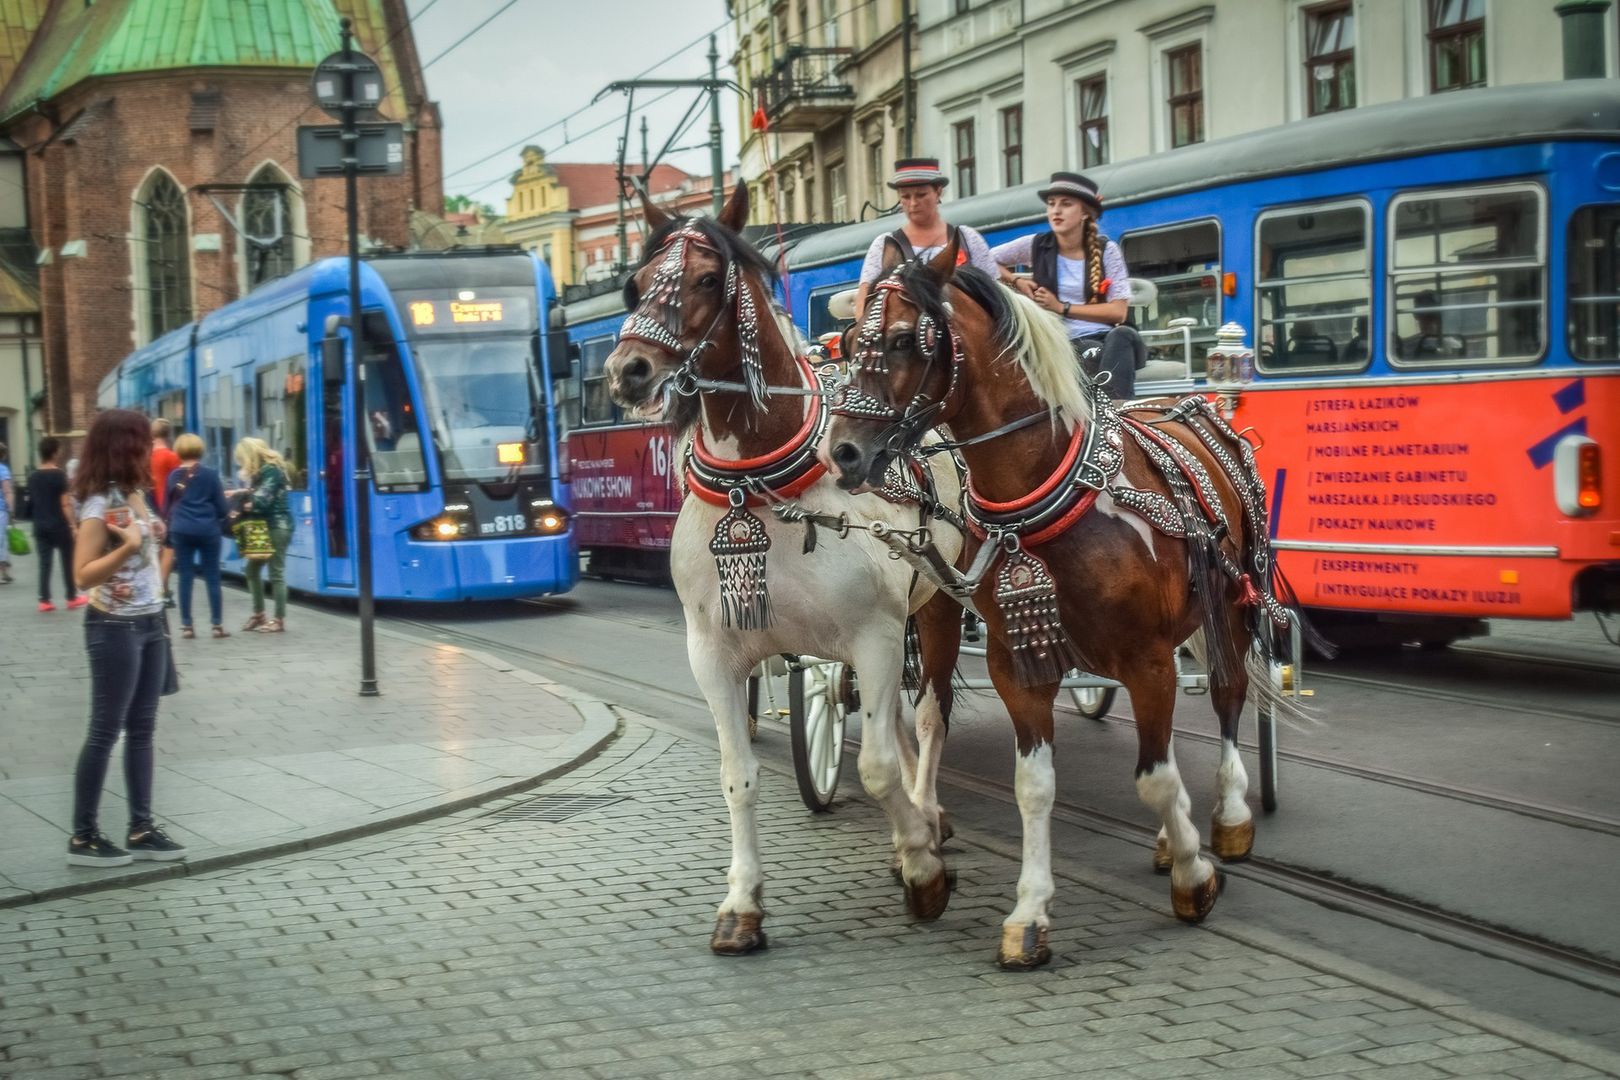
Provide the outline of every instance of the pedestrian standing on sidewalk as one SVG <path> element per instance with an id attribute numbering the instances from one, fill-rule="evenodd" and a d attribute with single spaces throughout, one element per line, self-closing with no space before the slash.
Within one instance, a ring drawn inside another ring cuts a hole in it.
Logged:
<path id="1" fill-rule="evenodd" d="M 88 601 L 75 587 L 72 562 L 76 523 L 66 475 L 57 460 L 61 449 L 61 439 L 46 435 L 39 443 L 40 465 L 30 477 L 29 487 L 33 510 L 33 532 L 39 559 L 39 613 L 50 613 L 56 610 L 51 594 L 52 563 L 60 564 L 66 606 L 71 610 L 85 606 Z"/>
<path id="2" fill-rule="evenodd" d="M 242 479 L 248 486 L 235 494 L 243 494 L 243 516 L 263 518 L 268 524 L 271 549 L 268 559 L 245 558 L 245 570 L 254 612 L 242 629 L 268 633 L 283 632 L 287 595 L 284 563 L 294 528 L 288 498 L 289 474 L 285 460 L 263 440 L 247 436 L 236 445 L 234 456 Z M 274 598 L 275 616 L 266 618 L 263 575 L 267 565 Z"/>
<path id="3" fill-rule="evenodd" d="M 157 827 L 151 807 L 155 724 L 159 695 L 177 690 L 158 569 L 163 526 L 143 494 L 150 480 L 150 430 L 146 416 L 130 410 L 111 409 L 97 415 L 86 437 L 73 487 L 79 524 L 74 553 L 75 577 L 88 596 L 85 631 L 91 678 L 90 727 L 76 767 L 72 833 L 66 857 L 71 866 L 122 866 L 135 859 L 170 860 L 182 857 L 186 850 Z M 127 849 L 111 842 L 98 829 L 98 810 L 110 757 L 121 732 L 124 738 L 124 770 L 129 811 Z"/>
<path id="4" fill-rule="evenodd" d="M 172 428 L 168 419 L 159 418 L 152 420 L 151 429 L 152 446 L 151 459 L 151 490 L 157 513 L 167 519 L 165 503 L 169 475 L 180 465 L 180 458 L 170 446 Z M 166 540 L 161 553 L 161 578 L 164 607 L 173 607 L 174 603 L 169 585 L 175 554 Z"/>
<path id="5" fill-rule="evenodd" d="M 200 570 L 207 591 L 213 639 L 230 637 L 222 624 L 222 596 L 220 570 L 222 539 L 221 527 L 227 511 L 223 484 L 217 472 L 201 462 L 206 450 L 202 438 L 189 432 L 178 437 L 174 447 L 182 465 L 170 473 L 164 502 L 170 549 L 179 568 L 178 596 L 182 638 L 195 638 L 192 610 L 193 582 Z"/>
<path id="6" fill-rule="evenodd" d="M 10 571 L 10 552 L 8 534 L 14 507 L 14 489 L 11 472 L 8 465 L 9 455 L 8 447 L 4 443 L 0 443 L 0 584 L 11 584 L 13 580 Z"/>

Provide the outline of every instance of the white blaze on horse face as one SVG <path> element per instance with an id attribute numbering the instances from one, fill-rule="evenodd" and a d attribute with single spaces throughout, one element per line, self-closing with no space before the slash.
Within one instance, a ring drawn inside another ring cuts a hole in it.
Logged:
<path id="1" fill-rule="evenodd" d="M 1049 906 L 1055 891 L 1051 868 L 1050 817 L 1055 798 L 1055 775 L 1052 744 L 1042 744 L 1029 753 L 1019 755 L 1015 772 L 1015 790 L 1023 824 L 1023 858 L 1018 887 L 1018 903 L 1003 925 L 1009 927 L 1034 925 L 1044 929 L 1050 926 Z"/>

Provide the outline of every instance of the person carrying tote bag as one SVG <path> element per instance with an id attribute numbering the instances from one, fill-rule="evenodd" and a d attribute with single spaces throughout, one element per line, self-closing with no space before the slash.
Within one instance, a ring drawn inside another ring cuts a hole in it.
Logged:
<path id="1" fill-rule="evenodd" d="M 244 559 L 244 568 L 253 605 L 253 613 L 243 630 L 271 633 L 283 632 L 286 608 L 285 557 L 294 531 L 288 496 L 289 474 L 285 459 L 261 439 L 248 436 L 237 444 L 233 455 L 241 476 L 249 486 L 232 494 L 241 498 L 241 514 L 235 529 L 235 537 Z M 274 598 L 275 615 L 267 618 L 265 612 L 264 572 L 267 568 Z"/>

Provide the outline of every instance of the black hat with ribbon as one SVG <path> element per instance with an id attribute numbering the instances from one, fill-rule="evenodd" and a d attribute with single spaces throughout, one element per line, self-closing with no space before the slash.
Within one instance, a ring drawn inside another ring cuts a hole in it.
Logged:
<path id="1" fill-rule="evenodd" d="M 948 179 L 940 169 L 938 158 L 908 158 L 896 160 L 895 173 L 888 182 L 889 188 L 896 189 L 902 186 L 921 185 L 936 185 L 942 188 L 948 185 Z"/>
<path id="2" fill-rule="evenodd" d="M 1095 216 L 1100 217 L 1103 212 L 1102 200 L 1095 182 L 1081 174 L 1070 172 L 1054 172 L 1048 186 L 1038 192 L 1039 198 L 1044 201 L 1054 195 L 1063 195 L 1075 198 L 1088 205 Z"/>

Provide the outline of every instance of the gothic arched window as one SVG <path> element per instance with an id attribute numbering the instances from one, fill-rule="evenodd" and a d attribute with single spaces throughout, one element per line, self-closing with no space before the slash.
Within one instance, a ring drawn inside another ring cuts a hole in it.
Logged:
<path id="1" fill-rule="evenodd" d="M 288 273 L 296 267 L 294 204 L 289 183 L 279 170 L 267 165 L 256 173 L 249 183 L 254 186 L 244 193 L 241 214 L 241 227 L 247 289 L 252 289 L 263 283 Z"/>
<path id="2" fill-rule="evenodd" d="M 145 268 L 148 328 L 153 339 L 190 321 L 193 315 L 189 258 L 187 207 L 180 187 L 167 173 L 158 172 L 153 178 L 142 201 L 144 216 L 143 257 Z"/>

